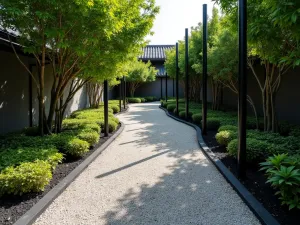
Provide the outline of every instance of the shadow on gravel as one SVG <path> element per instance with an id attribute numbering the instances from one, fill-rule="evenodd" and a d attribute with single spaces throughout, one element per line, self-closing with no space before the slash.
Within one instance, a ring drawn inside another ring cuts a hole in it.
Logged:
<path id="1" fill-rule="evenodd" d="M 112 174 L 152 159 L 165 154 L 169 157 L 175 158 L 176 162 L 168 167 L 169 172 L 162 175 L 159 180 L 155 185 L 141 184 L 138 190 L 129 189 L 118 201 L 118 205 L 112 210 L 107 212 L 104 218 L 107 225 L 144 224 L 174 224 L 178 225 L 195 224 L 253 224 L 251 223 L 240 223 L 239 218 L 243 213 L 243 209 L 236 215 L 232 214 L 232 202 L 222 195 L 228 196 L 228 189 L 224 190 L 224 183 L 220 182 L 220 178 L 217 178 L 215 168 L 204 158 L 200 149 L 195 145 L 186 144 L 190 142 L 196 143 L 196 135 L 187 135 L 182 139 L 182 134 L 186 132 L 192 133 L 192 128 L 184 125 L 180 126 L 180 130 L 176 130 L 179 126 L 173 126 L 177 122 L 167 117 L 163 111 L 158 109 L 158 104 L 151 104 L 135 105 L 134 107 L 139 110 L 127 113 L 124 117 L 132 123 L 128 123 L 127 129 L 131 130 L 130 124 L 144 124 L 145 128 L 136 130 L 133 137 L 137 139 L 132 142 L 138 148 L 143 149 L 145 146 L 152 145 L 156 146 L 153 156 L 131 163 L 125 166 L 100 175 L 96 178 L 101 178 Z"/>

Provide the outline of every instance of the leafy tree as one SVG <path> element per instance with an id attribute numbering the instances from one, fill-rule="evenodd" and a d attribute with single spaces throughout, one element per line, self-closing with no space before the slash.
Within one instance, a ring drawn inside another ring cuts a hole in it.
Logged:
<path id="1" fill-rule="evenodd" d="M 145 63 L 141 61 L 134 61 L 128 65 L 127 68 L 127 75 L 126 80 L 128 83 L 130 95 L 132 97 L 134 97 L 135 90 L 143 83 L 146 82 L 150 82 L 155 81 L 157 72 L 159 72 L 154 68 L 156 67 L 151 66 L 151 62 L 149 61 Z"/>

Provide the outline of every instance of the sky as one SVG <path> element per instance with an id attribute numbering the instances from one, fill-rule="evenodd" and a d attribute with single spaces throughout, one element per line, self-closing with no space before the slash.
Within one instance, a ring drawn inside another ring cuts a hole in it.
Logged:
<path id="1" fill-rule="evenodd" d="M 202 5 L 207 3 L 207 8 L 208 16 L 212 15 L 211 14 L 214 3 L 209 0 L 156 0 L 156 5 L 160 6 L 160 11 L 155 20 L 152 30 L 155 34 L 153 36 L 149 36 L 145 39 L 150 40 L 150 44 L 156 45 L 163 44 L 175 44 L 179 40 L 183 40 L 185 32 L 185 28 L 189 28 L 189 32 L 192 26 L 196 26 L 200 22 L 202 22 Z"/>

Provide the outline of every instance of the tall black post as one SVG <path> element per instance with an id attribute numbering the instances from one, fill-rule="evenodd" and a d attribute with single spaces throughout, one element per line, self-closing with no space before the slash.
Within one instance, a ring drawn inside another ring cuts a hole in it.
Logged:
<path id="1" fill-rule="evenodd" d="M 177 117 L 179 114 L 179 72 L 178 59 L 179 55 L 177 54 L 179 54 L 178 47 L 178 43 L 176 43 L 176 110 L 177 108 L 176 113 Z"/>
<path id="2" fill-rule="evenodd" d="M 185 31 L 185 79 L 186 77 L 185 82 L 186 102 L 185 106 L 186 106 L 185 110 L 186 116 L 185 114 L 186 120 L 188 120 L 189 108 L 189 74 L 188 70 L 189 66 L 188 51 L 188 28 L 186 28 Z"/>
<path id="3" fill-rule="evenodd" d="M 123 99 L 122 94 L 122 81 L 123 80 L 119 79 L 120 82 L 119 87 L 119 104 L 120 112 L 122 109 L 122 97 Z"/>
<path id="4" fill-rule="evenodd" d="M 123 86 L 123 106 L 125 110 L 126 108 L 126 86 L 125 81 L 125 77 L 124 75 L 122 80 L 123 80 L 122 88 Z"/>
<path id="5" fill-rule="evenodd" d="M 203 4 L 203 65 L 202 84 L 202 134 L 206 135 L 207 133 L 207 4 Z"/>
<path id="6" fill-rule="evenodd" d="M 237 170 L 238 168 L 238 174 L 239 178 L 244 178 L 246 174 L 245 161 L 246 163 L 246 131 L 247 109 L 247 0 L 239 0 L 239 75 L 238 79 L 239 85 L 239 90 L 238 113 L 238 122 L 239 126 L 238 133 L 238 155 L 237 160 L 238 165 Z"/>
<path id="7" fill-rule="evenodd" d="M 108 82 L 106 79 L 104 82 L 104 135 L 107 136 L 108 136 L 109 129 L 108 122 Z"/>
<path id="8" fill-rule="evenodd" d="M 163 98 L 162 94 L 163 90 L 162 92 L 162 85 L 163 87 L 162 82 L 162 77 L 160 78 L 161 82 L 161 101 Z"/>
<path id="9" fill-rule="evenodd" d="M 165 86 L 165 95 L 166 101 L 167 103 L 168 97 L 168 79 L 167 74 L 166 72 L 165 79 L 165 83 L 166 81 Z"/>

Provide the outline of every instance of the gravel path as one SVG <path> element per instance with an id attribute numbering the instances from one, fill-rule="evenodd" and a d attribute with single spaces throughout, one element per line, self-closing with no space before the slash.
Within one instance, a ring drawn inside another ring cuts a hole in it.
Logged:
<path id="1" fill-rule="evenodd" d="M 118 224 L 116 225 L 134 224 L 138 225 L 143 224 L 151 225 L 160 224 L 185 225 L 189 224 L 218 225 L 253 225 L 260 224 L 253 214 L 231 187 L 202 153 L 197 143 L 195 130 L 166 116 L 164 111 L 160 110 L 157 103 L 131 105 L 129 112 L 118 116 L 125 123 L 125 129 L 121 135 L 60 195 L 36 221 L 35 225 L 89 224 L 98 225 Z"/>

